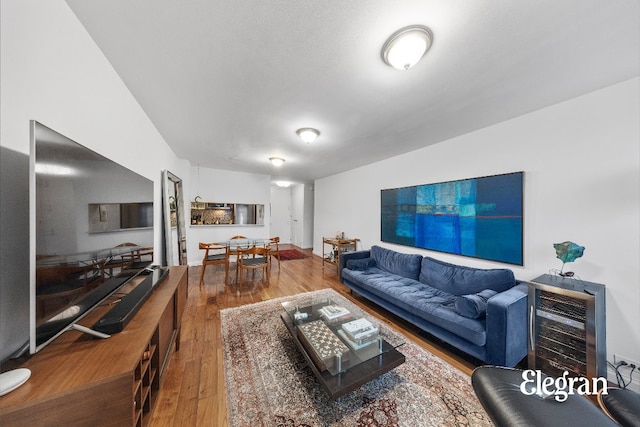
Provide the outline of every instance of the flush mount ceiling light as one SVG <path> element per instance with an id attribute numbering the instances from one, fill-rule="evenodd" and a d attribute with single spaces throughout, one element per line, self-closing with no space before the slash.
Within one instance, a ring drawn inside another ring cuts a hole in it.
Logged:
<path id="1" fill-rule="evenodd" d="M 278 167 L 282 165 L 285 161 L 285 159 L 278 157 L 270 157 L 269 160 L 272 164 L 274 166 Z"/>
<path id="2" fill-rule="evenodd" d="M 388 38 L 384 44 L 381 52 L 384 62 L 393 67 L 400 70 L 407 70 L 415 65 L 421 59 L 431 46 L 432 42 L 432 36 L 431 32 L 427 27 L 419 25 L 411 25 L 403 28 L 395 32 Z"/>
<path id="3" fill-rule="evenodd" d="M 291 182 L 285 181 L 277 181 L 276 184 L 279 187 L 283 188 L 287 188 L 291 186 Z"/>
<path id="4" fill-rule="evenodd" d="M 296 131 L 297 135 L 299 136 L 302 141 L 308 144 L 313 142 L 316 140 L 320 133 L 319 131 L 313 128 L 301 128 Z"/>

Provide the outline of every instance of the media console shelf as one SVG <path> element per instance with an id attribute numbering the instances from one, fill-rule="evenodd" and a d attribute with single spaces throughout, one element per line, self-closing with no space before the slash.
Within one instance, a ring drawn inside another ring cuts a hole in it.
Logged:
<path id="1" fill-rule="evenodd" d="M 170 357 L 172 344 L 179 351 L 181 318 L 187 301 L 188 283 L 187 266 L 170 267 L 168 276 L 149 297 L 123 331 L 106 339 L 94 338 L 76 331 L 68 331 L 19 366 L 31 369 L 32 374 L 29 381 L 14 391 L 0 398 L 0 422 L 3 427 L 33 425 L 145 426 L 149 424 L 161 385 L 163 371 Z M 80 323 L 86 325 L 94 324 L 112 306 L 105 304 L 87 315 Z"/>

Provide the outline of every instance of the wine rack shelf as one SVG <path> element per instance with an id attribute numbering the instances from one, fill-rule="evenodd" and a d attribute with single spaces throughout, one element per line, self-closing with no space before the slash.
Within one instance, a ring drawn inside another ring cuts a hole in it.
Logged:
<path id="1" fill-rule="evenodd" d="M 552 376 L 561 376 L 566 370 L 572 377 L 606 377 L 606 350 L 605 285 L 559 276 L 543 275 L 529 282 L 529 341 L 528 364 L 530 369 L 538 369 Z"/>

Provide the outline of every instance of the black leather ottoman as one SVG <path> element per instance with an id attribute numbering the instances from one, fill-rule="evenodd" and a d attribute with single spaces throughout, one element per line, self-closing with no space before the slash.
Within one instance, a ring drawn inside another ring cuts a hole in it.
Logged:
<path id="1" fill-rule="evenodd" d="M 598 394 L 598 401 L 603 410 L 612 418 L 623 427 L 640 427 L 640 394 L 631 390 L 616 388 L 609 388 L 606 395 L 602 394 Z"/>
<path id="2" fill-rule="evenodd" d="M 520 387 L 523 382 L 523 370 L 491 366 L 485 366 L 475 369 L 472 375 L 472 384 L 476 395 L 491 419 L 498 426 L 530 426 L 534 427 L 557 426 L 574 426 L 578 427 L 595 426 L 603 427 L 612 426 L 617 426 L 598 406 L 586 397 L 576 394 L 568 395 L 565 401 L 561 402 L 552 397 L 543 398 L 535 394 L 529 395 L 522 393 Z"/>

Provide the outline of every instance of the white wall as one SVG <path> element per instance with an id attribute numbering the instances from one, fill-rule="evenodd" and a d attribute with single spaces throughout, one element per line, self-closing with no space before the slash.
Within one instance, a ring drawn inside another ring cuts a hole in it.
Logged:
<path id="1" fill-rule="evenodd" d="M 189 206 L 196 196 L 200 196 L 198 201 L 209 202 L 255 204 L 263 204 L 265 208 L 264 225 L 190 225 L 190 214 L 186 215 L 188 265 L 200 265 L 205 252 L 198 249 L 198 242 L 217 242 L 226 240 L 235 235 L 241 235 L 253 238 L 270 238 L 270 213 L 268 208 L 270 201 L 270 176 L 192 166 L 189 171 L 190 188 L 185 194 L 187 198 L 184 203 Z"/>
<path id="2" fill-rule="evenodd" d="M 612 362 L 614 353 L 640 361 L 640 77 L 429 147 L 316 181 L 314 254 L 322 253 L 321 237 L 344 230 L 349 236 L 361 238 L 364 249 L 380 242 L 380 189 L 431 183 L 518 171 L 525 171 L 524 194 L 525 199 L 524 267 L 511 267 L 519 279 L 528 280 L 561 266 L 552 247 L 553 243 L 570 240 L 586 247 L 584 256 L 568 267 L 584 280 L 607 285 L 607 356 Z M 385 244 L 400 251 L 427 254 L 446 261 L 477 267 L 510 267 L 497 263 Z"/>
<path id="3" fill-rule="evenodd" d="M 291 241 L 291 201 L 292 197 L 290 188 L 283 188 L 275 186 L 271 186 L 271 191 L 270 214 L 271 222 L 270 227 L 271 235 L 280 237 L 280 242 L 289 244 Z"/>
<path id="4" fill-rule="evenodd" d="M 311 184 L 301 184 L 292 188 L 291 193 L 292 217 L 292 243 L 301 248 L 305 249 L 313 247 L 314 197 L 314 186 Z"/>
<path id="5" fill-rule="evenodd" d="M 161 250 L 161 169 L 168 169 L 178 176 L 186 175 L 188 164 L 175 156 L 97 46 L 63 0 L 2 0 L 0 7 L 0 109 L 0 145 L 24 153 L 29 153 L 29 120 L 33 119 L 154 181 L 155 224 L 154 243 L 156 254 Z"/>
<path id="6" fill-rule="evenodd" d="M 306 249 L 313 247 L 314 217 L 314 206 L 315 196 L 314 185 L 310 184 L 304 184 L 304 202 L 303 225 L 303 244 L 301 247 Z"/>

